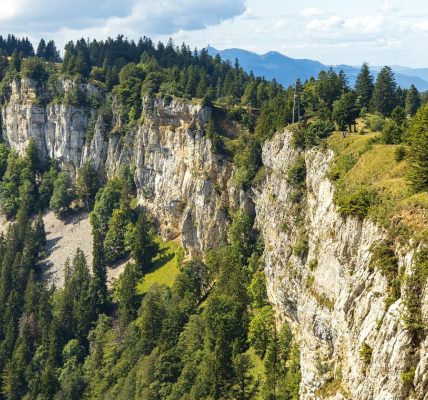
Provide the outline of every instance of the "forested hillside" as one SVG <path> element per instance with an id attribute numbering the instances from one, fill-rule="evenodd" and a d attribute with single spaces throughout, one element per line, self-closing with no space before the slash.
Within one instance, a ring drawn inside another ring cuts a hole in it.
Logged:
<path id="1" fill-rule="evenodd" d="M 147 183 L 139 177 L 137 164 L 123 163 L 111 175 L 88 161 L 77 167 L 63 157 L 44 157 L 34 138 L 29 141 L 24 155 L 9 146 L 6 123 L 2 120 L 0 152 L 0 211 L 11 223 L 6 233 L 0 236 L 0 399 L 298 399 L 302 372 L 298 328 L 269 304 L 263 258 L 266 244 L 255 223 L 254 207 L 235 206 L 225 209 L 227 231 L 219 246 L 193 257 L 176 245 L 173 255 L 165 253 L 160 239 L 159 218 L 141 204 L 152 197 Z M 289 88 L 244 72 L 237 61 L 234 65 L 185 46 L 176 47 L 173 42 L 155 44 L 146 37 L 135 43 L 121 36 L 105 41 L 80 41 L 67 43 L 62 61 L 54 42 L 41 40 L 35 52 L 29 40 L 0 37 L 0 106 L 7 106 L 19 81 L 35 89 L 31 101 L 34 106 L 83 110 L 88 121 L 84 136 L 87 148 L 102 126 L 106 133 L 104 139 L 126 144 L 132 133 L 149 121 L 148 100 L 160 99 L 165 107 L 180 98 L 209 112 L 205 126 L 186 126 L 186 133 L 195 138 L 198 130 L 209 142 L 216 161 L 233 169 L 233 186 L 242 196 L 250 199 L 263 185 L 269 172 L 262 159 L 262 148 L 279 131 L 290 124 L 294 151 L 300 153 L 291 167 L 281 173 L 291 191 L 295 227 L 281 226 L 282 231 L 298 227 L 300 235 L 293 249 L 293 258 L 306 261 L 314 273 L 318 260 L 308 259 L 309 237 L 303 218 L 307 171 L 306 155 L 316 148 L 333 150 L 334 155 L 328 178 L 335 184 L 334 203 L 343 218 L 371 219 L 388 232 L 388 240 L 374 248 L 371 269 L 381 271 L 388 284 L 388 307 L 403 297 L 405 322 L 416 350 L 426 337 L 421 300 L 428 274 L 426 254 L 428 192 L 428 104 L 414 86 L 407 90 L 397 87 L 392 69 L 384 67 L 375 81 L 364 63 L 354 89 L 349 86 L 345 73 L 329 70 Z M 65 266 L 64 287 L 51 287 L 46 278 L 46 240 L 42 214 L 51 209 L 60 218 L 89 210 L 94 241 L 92 266 L 78 248 Z M 416 271 L 412 276 L 399 267 L 394 253 L 396 244 L 411 239 L 417 256 Z M 158 259 L 173 257 L 179 270 L 174 279 L 161 279 L 148 287 L 145 276 L 155 270 Z M 129 259 L 123 273 L 110 289 L 107 285 L 107 267 Z M 328 378 L 317 394 L 326 396 L 340 389 L 338 374 Z M 417 360 L 415 355 L 402 378 L 411 394 Z M 305 287 L 326 309 L 334 308 L 330 300 L 315 293 L 308 280 Z M 368 344 L 360 352 L 368 368 L 372 349 Z M 300 100 L 300 116 L 292 109 L 296 92 Z M 67 90 L 62 82 L 71 82 Z"/>

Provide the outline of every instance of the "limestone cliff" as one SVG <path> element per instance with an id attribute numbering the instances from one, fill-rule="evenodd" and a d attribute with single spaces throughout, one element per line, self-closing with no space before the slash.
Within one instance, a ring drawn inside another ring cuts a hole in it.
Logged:
<path id="1" fill-rule="evenodd" d="M 63 167 L 73 173 L 85 162 L 90 161 L 97 170 L 108 177 L 114 175 L 122 165 L 134 165 L 136 169 L 135 180 L 137 185 L 139 202 L 147 207 L 157 219 L 164 238 L 171 239 L 180 236 L 184 246 L 191 254 L 200 255 L 210 248 L 219 246 L 226 238 L 228 212 L 240 206 L 251 207 L 248 197 L 233 184 L 233 165 L 221 156 L 213 153 L 210 141 L 204 135 L 204 127 L 210 116 L 210 110 L 187 101 L 177 100 L 167 101 L 161 98 L 143 98 L 143 115 L 139 122 L 128 128 L 124 135 L 116 105 L 112 105 L 113 123 L 108 126 L 101 116 L 97 117 L 97 111 L 88 107 L 50 103 L 44 106 L 40 99 L 47 96 L 42 88 L 38 88 L 35 82 L 27 80 L 13 82 L 10 100 L 2 107 L 3 135 L 8 144 L 23 154 L 31 138 L 35 141 L 43 158 L 51 158 L 59 160 Z M 59 89 L 64 99 L 74 88 L 74 82 L 65 80 L 59 83 Z M 104 95 L 89 83 L 79 87 L 86 97 Z M 92 135 L 88 134 L 91 118 L 96 120 Z"/>
<path id="2" fill-rule="evenodd" d="M 306 153 L 306 191 L 298 203 L 293 197 L 293 189 L 286 179 L 288 168 L 293 165 L 298 156 L 291 144 L 291 132 L 277 134 L 263 149 L 263 162 L 267 171 L 266 179 L 255 195 L 257 222 L 265 243 L 264 261 L 267 278 L 269 296 L 280 317 L 292 322 L 300 338 L 302 376 L 301 399 L 335 398 L 391 400 L 408 398 L 409 388 L 400 375 L 409 369 L 409 362 L 414 356 L 411 336 L 402 323 L 403 305 L 401 298 L 388 308 L 385 304 L 388 289 L 386 280 L 379 271 L 370 268 L 371 250 L 373 245 L 384 238 L 382 230 L 368 220 L 362 221 L 352 217 L 344 218 L 339 215 L 333 203 L 334 187 L 326 176 L 333 154 L 328 150 L 314 149 Z M 427 394 L 428 376 L 427 350 L 428 340 L 426 339 L 415 352 L 418 363 L 414 380 L 416 389 L 409 398 L 425 399 Z M 400 264 L 410 273 L 414 253 L 406 248 L 396 248 Z M 361 352 L 364 346 L 372 352 L 370 359 L 364 359 Z M 426 287 L 423 304 L 427 305 L 428 291 Z M 305 253 L 296 251 L 304 242 Z M 425 306 L 425 322 L 428 317 Z"/>
<path id="3" fill-rule="evenodd" d="M 89 161 L 103 174 L 112 177 L 122 165 L 135 165 L 139 202 L 147 207 L 157 219 L 162 233 L 167 238 L 180 237 L 185 248 L 192 254 L 201 254 L 208 249 L 221 245 L 225 240 L 230 211 L 242 207 L 256 211 L 256 223 L 265 244 L 263 259 L 267 278 L 269 297 L 280 319 L 291 321 L 300 340 L 302 376 L 301 399 L 335 398 L 391 400 L 408 398 L 425 399 L 428 391 L 428 339 L 417 345 L 416 351 L 402 322 L 403 304 L 401 299 L 386 308 L 387 282 L 380 272 L 370 267 L 372 245 L 384 238 L 384 231 L 369 221 L 340 217 L 333 203 L 334 188 L 326 176 L 333 155 L 329 150 L 313 149 L 305 154 L 306 171 L 306 189 L 297 195 L 286 179 L 288 169 L 300 155 L 291 145 L 291 134 L 287 131 L 279 133 L 263 146 L 263 162 L 267 178 L 250 194 L 235 187 L 233 163 L 214 152 L 203 130 L 211 111 L 189 101 L 144 98 L 142 119 L 122 132 L 120 117 L 113 102 L 112 110 L 113 122 L 110 127 L 92 108 L 39 101 L 43 94 L 36 90 L 34 82 L 24 80 L 13 84 L 10 99 L 2 108 L 3 136 L 8 144 L 22 153 L 31 138 L 35 140 L 43 157 L 54 157 L 73 173 L 82 163 Z M 396 249 L 400 264 L 410 273 L 414 256 L 410 246 Z M 413 393 L 400 376 L 409 369 L 411 360 L 417 360 Z M 91 85 L 82 85 L 80 89 L 88 96 L 105 96 Z M 428 288 L 422 301 L 424 318 L 428 319 Z M 65 94 L 73 88 L 73 83 L 64 81 L 58 85 Z M 365 359 L 360 355 L 364 345 L 371 350 L 371 358 Z M 94 118 L 95 122 L 91 135 L 89 127 Z"/>

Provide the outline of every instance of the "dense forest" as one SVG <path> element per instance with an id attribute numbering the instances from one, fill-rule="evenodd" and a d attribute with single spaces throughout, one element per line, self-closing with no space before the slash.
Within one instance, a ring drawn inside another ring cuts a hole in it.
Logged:
<path id="1" fill-rule="evenodd" d="M 0 206 L 2 214 L 12 222 L 5 235 L 0 235 L 0 399 L 240 399 L 298 399 L 300 368 L 298 344 L 287 324 L 278 327 L 267 297 L 264 272 L 260 260 L 263 249 L 260 237 L 253 227 L 253 217 L 241 210 L 231 212 L 227 246 L 207 252 L 203 260 L 180 257 L 180 272 L 172 287 L 154 284 L 144 296 L 135 289 L 160 252 L 155 224 L 144 208 L 135 205 L 136 191 L 133 167 L 123 168 L 116 177 L 104 182 L 89 163 L 80 167 L 76 181 L 53 160 L 42 162 L 34 142 L 30 142 L 24 157 L 0 143 Z M 130 42 L 122 36 L 104 41 L 80 41 L 67 43 L 62 61 L 54 42 L 41 40 L 35 52 L 29 41 L 9 35 L 6 39 L 0 37 L 0 103 L 4 104 L 10 95 L 10 82 L 20 77 L 32 79 L 49 91 L 49 97 L 39 101 L 65 103 L 94 109 L 111 124 L 111 103 L 113 99 L 119 103 L 121 128 L 112 127 L 112 134 L 123 135 L 141 121 L 143 97 L 185 98 L 212 109 L 212 117 L 204 131 L 214 144 L 216 151 L 230 158 L 238 167 L 237 182 L 245 191 L 262 179 L 261 145 L 277 131 L 292 122 L 294 93 L 300 97 L 301 111 L 293 128 L 295 147 L 304 149 L 323 144 L 333 131 L 355 131 L 356 121 L 363 116 L 370 130 L 382 132 L 372 143 L 399 145 L 395 156 L 410 159 L 409 181 L 414 193 L 428 191 L 428 105 L 423 105 L 425 98 L 413 85 L 409 90 L 397 87 L 392 70 L 385 66 L 375 81 L 366 63 L 362 67 L 355 88 L 351 88 L 344 73 L 325 71 L 306 82 L 287 88 L 244 71 L 236 60 L 235 65 L 186 46 L 176 47 L 173 42 L 155 44 L 148 38 Z M 94 239 L 93 264 L 89 265 L 79 248 L 65 267 L 65 286 L 57 289 L 46 282 L 43 261 L 47 246 L 42 215 L 49 208 L 60 217 L 79 210 L 89 210 Z M 343 214 L 365 217 L 377 196 L 365 189 L 350 193 L 339 189 L 336 201 Z M 71 97 L 62 98 L 54 83 L 61 77 L 91 83 L 106 94 L 103 100 L 85 97 L 77 85 Z M 132 259 L 112 289 L 107 288 L 107 266 L 128 256 Z M 305 180 L 304 162 L 300 159 L 287 175 L 288 182 L 296 189 L 296 202 Z M 344 174 L 356 162 L 348 159 L 334 166 L 330 176 L 340 187 Z M 240 128 L 234 137 L 223 136 L 219 124 L 221 117 L 235 121 Z"/>

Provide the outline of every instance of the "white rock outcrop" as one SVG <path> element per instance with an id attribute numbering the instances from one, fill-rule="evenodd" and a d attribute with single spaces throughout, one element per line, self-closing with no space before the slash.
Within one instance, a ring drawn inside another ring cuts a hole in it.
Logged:
<path id="1" fill-rule="evenodd" d="M 255 193 L 256 221 L 265 242 L 264 260 L 269 296 L 280 317 L 286 319 L 293 324 L 300 340 L 302 376 L 301 399 L 315 399 L 324 398 L 369 400 L 427 399 L 427 340 L 414 350 L 409 333 L 404 327 L 402 321 L 403 304 L 400 298 L 387 309 L 385 302 L 388 292 L 388 283 L 381 273 L 369 267 L 372 245 L 385 237 L 382 230 L 368 220 L 340 217 L 333 203 L 334 186 L 327 178 L 327 173 L 333 154 L 330 150 L 312 149 L 306 153 L 306 192 L 300 201 L 293 200 L 293 189 L 286 181 L 287 172 L 298 157 L 298 152 L 291 146 L 291 133 L 286 131 L 278 134 L 263 146 L 263 162 L 267 172 L 266 181 Z M 409 362 L 415 350 L 419 361 L 415 377 L 415 388 L 412 392 L 400 376 L 409 369 Z M 408 269 L 412 263 L 412 253 L 399 252 L 401 265 Z M 298 256 L 292 250 L 304 240 L 308 256 Z M 366 344 L 372 351 L 370 362 L 364 361 L 360 351 Z"/>

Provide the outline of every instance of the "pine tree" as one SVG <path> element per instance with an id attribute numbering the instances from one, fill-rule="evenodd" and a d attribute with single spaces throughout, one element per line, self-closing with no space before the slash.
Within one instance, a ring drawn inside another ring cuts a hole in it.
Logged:
<path id="1" fill-rule="evenodd" d="M 406 114 L 411 115 L 411 116 L 415 115 L 421 104 L 422 103 L 420 94 L 416 87 L 412 84 L 407 93 L 405 104 L 405 108 Z"/>
<path id="2" fill-rule="evenodd" d="M 278 387 L 281 377 L 280 352 L 280 347 L 278 342 L 278 338 L 275 332 L 273 337 L 267 349 L 266 355 L 264 360 L 265 374 L 265 379 L 264 386 L 263 390 L 265 399 L 269 399 L 276 400 L 277 396 Z"/>
<path id="3" fill-rule="evenodd" d="M 89 162 L 87 162 L 78 169 L 76 183 L 76 193 L 80 198 L 88 209 L 92 208 L 95 197 L 98 190 L 98 178 L 97 174 L 95 170 Z"/>
<path id="4" fill-rule="evenodd" d="M 57 63 L 61 61 L 61 59 L 59 53 L 53 40 L 52 40 L 47 43 L 44 53 L 44 58 L 48 61 Z"/>
<path id="5" fill-rule="evenodd" d="M 147 213 L 143 210 L 139 215 L 136 223 L 134 227 L 126 232 L 125 239 L 126 247 L 131 253 L 139 271 L 147 271 L 152 266 L 153 260 L 159 248 L 158 244 L 156 242 L 151 224 L 147 217 Z"/>
<path id="6" fill-rule="evenodd" d="M 40 160 L 39 156 L 39 152 L 36 144 L 34 140 L 35 139 L 30 139 L 29 143 L 27 146 L 25 156 L 25 160 L 31 172 L 35 174 L 36 173 L 41 172 L 42 166 L 41 160 Z"/>
<path id="7" fill-rule="evenodd" d="M 92 285 L 92 294 L 94 297 L 94 303 L 97 308 L 99 313 L 105 311 L 107 300 L 108 295 L 107 286 L 107 274 L 106 263 L 104 253 L 104 249 L 102 237 L 97 230 L 93 230 L 93 273 L 91 285 Z"/>
<path id="8" fill-rule="evenodd" d="M 335 100 L 339 99 L 342 94 L 348 90 L 347 83 L 342 70 L 339 75 L 330 68 L 328 71 L 321 71 L 318 76 L 317 85 L 316 87 L 318 96 L 322 99 L 330 110 Z"/>
<path id="9" fill-rule="evenodd" d="M 248 355 L 244 354 L 238 354 L 233 357 L 233 361 L 232 363 L 234 376 L 233 379 L 233 385 L 231 389 L 230 394 L 231 399 L 236 400 L 250 400 L 255 398 L 257 394 L 258 384 L 251 373 L 251 369 L 254 367 Z"/>
<path id="10" fill-rule="evenodd" d="M 34 234 L 36 242 L 36 247 L 39 255 L 40 254 L 44 254 L 44 252 L 46 244 L 46 234 L 44 226 L 43 218 L 41 213 L 39 213 L 34 223 Z"/>
<path id="11" fill-rule="evenodd" d="M 373 108 L 384 115 L 388 117 L 397 105 L 397 100 L 396 95 L 397 87 L 394 74 L 391 68 L 386 65 L 380 72 L 377 78 L 374 90 L 373 97 Z"/>
<path id="12" fill-rule="evenodd" d="M 358 118 L 358 111 L 355 106 L 355 96 L 354 92 L 350 92 L 343 94 L 339 100 L 335 101 L 333 108 L 333 120 L 338 126 L 341 131 L 347 127 L 351 133 L 352 131 L 352 126 L 355 125 L 357 116 Z"/>
<path id="13" fill-rule="evenodd" d="M 411 186 L 415 192 L 426 191 L 428 190 L 428 103 L 421 108 L 419 110 L 415 116 L 409 131 L 410 151 L 410 170 L 409 177 Z"/>
<path id="14" fill-rule="evenodd" d="M 37 46 L 36 56 L 40 58 L 45 58 L 46 43 L 44 39 L 42 38 L 39 43 L 38 48 Z"/>
<path id="15" fill-rule="evenodd" d="M 125 244 L 126 232 L 130 229 L 128 225 L 130 222 L 130 214 L 125 210 L 122 207 L 114 210 L 108 224 L 108 230 L 104 242 L 104 246 L 105 256 L 108 263 L 112 263 L 117 261 L 121 259 L 125 254 Z"/>
<path id="16" fill-rule="evenodd" d="M 398 85 L 396 92 L 396 106 L 399 106 L 404 109 L 406 106 L 406 99 L 408 91 L 408 90 L 399 86 Z"/>
<path id="17" fill-rule="evenodd" d="M 121 276 L 116 289 L 116 295 L 118 299 L 119 305 L 119 314 L 121 325 L 124 328 L 131 321 L 135 318 L 137 312 L 138 306 L 138 300 L 136 291 L 136 287 L 139 277 L 137 273 L 134 265 L 128 263 L 125 267 L 125 269 Z"/>
<path id="18" fill-rule="evenodd" d="M 82 250 L 78 248 L 73 259 L 73 272 L 70 281 L 70 292 L 73 305 L 72 317 L 75 325 L 72 333 L 78 338 L 81 343 L 85 343 L 87 339 L 87 335 L 90 329 L 92 322 L 96 319 L 94 305 L 91 301 L 90 283 L 91 278 L 85 256 Z"/>
<path id="19" fill-rule="evenodd" d="M 374 89 L 374 79 L 370 72 L 369 67 L 367 63 L 363 63 L 361 70 L 357 78 L 355 86 L 355 90 L 357 98 L 358 107 L 361 109 L 364 108 L 369 109 Z"/>
<path id="20" fill-rule="evenodd" d="M 60 216 L 66 211 L 67 211 L 71 203 L 74 198 L 74 193 L 72 181 L 68 173 L 64 172 L 60 172 L 57 176 L 54 183 L 53 193 L 50 202 L 50 206 L 55 213 Z"/>
<path id="21" fill-rule="evenodd" d="M 12 54 L 10 58 L 8 66 L 8 70 L 12 72 L 19 72 L 21 68 L 21 56 L 17 50 L 15 49 Z"/>

